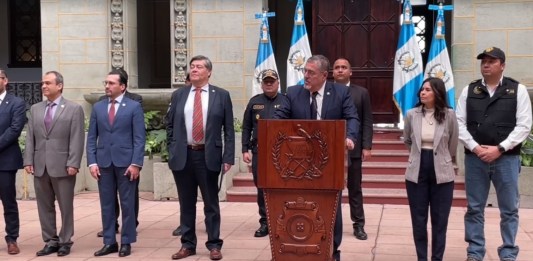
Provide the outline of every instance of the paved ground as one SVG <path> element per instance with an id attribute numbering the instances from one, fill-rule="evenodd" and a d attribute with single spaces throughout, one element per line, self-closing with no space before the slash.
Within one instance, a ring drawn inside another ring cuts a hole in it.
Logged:
<path id="1" fill-rule="evenodd" d="M 366 228 L 370 238 L 365 241 L 359 241 L 352 236 L 351 225 L 348 215 L 349 211 L 348 204 L 343 204 L 344 222 L 344 238 L 341 248 L 343 261 L 409 261 L 416 260 L 414 247 L 412 241 L 409 212 L 407 206 L 389 205 L 365 205 L 367 223 Z M 36 257 L 34 253 L 43 247 L 35 201 L 19 201 L 21 224 L 19 243 L 22 252 L 16 256 L 7 256 L 5 245 L 0 245 L 0 260 L 103 260 L 118 259 L 117 254 L 96 258 L 92 254 L 102 246 L 102 240 L 96 237 L 96 232 L 100 230 L 101 224 L 98 193 L 86 193 L 75 197 L 75 224 L 76 230 L 72 252 L 68 257 L 59 258 L 54 255 L 46 257 Z M 179 238 L 170 236 L 178 223 L 179 204 L 175 201 L 153 201 L 142 199 L 140 203 L 140 225 L 138 229 L 138 242 L 133 245 L 132 255 L 121 260 L 170 260 L 171 255 L 180 248 Z M 271 256 L 268 237 L 258 239 L 253 237 L 253 233 L 258 226 L 257 221 L 256 206 L 252 203 L 232 203 L 222 202 L 221 206 L 222 212 L 222 224 L 221 235 L 224 240 L 223 254 L 225 260 L 237 261 L 270 260 Z M 463 222 L 464 208 L 454 207 L 451 212 L 448 234 L 448 242 L 444 260 L 460 261 L 465 259 L 465 248 Z M 522 208 L 520 214 L 521 218 L 517 242 L 521 249 L 518 261 L 533 261 L 533 209 Z M 486 214 L 487 260 L 498 260 L 496 249 L 501 242 L 499 234 L 499 215 L 496 208 L 488 208 Z M 202 202 L 198 206 L 198 228 L 200 228 L 197 255 L 183 260 L 209 260 L 208 252 L 203 246 L 207 236 L 203 232 Z M 143 194 L 142 198 L 149 198 L 150 194 Z M 4 227 L 3 218 L 0 222 L 0 228 Z"/>

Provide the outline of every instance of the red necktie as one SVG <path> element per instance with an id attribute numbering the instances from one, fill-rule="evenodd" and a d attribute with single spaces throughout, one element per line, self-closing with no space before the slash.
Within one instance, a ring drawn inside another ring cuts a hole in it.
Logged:
<path id="1" fill-rule="evenodd" d="M 115 105 L 115 100 L 111 100 L 110 102 L 109 115 L 109 123 L 112 127 L 114 121 L 115 115 L 115 108 L 114 103 Z"/>
<path id="2" fill-rule="evenodd" d="M 203 117 L 202 106 L 201 93 L 202 89 L 200 88 L 196 88 L 195 91 L 194 103 L 193 114 L 193 140 L 195 143 L 199 143 L 203 140 L 204 136 L 203 123 Z"/>

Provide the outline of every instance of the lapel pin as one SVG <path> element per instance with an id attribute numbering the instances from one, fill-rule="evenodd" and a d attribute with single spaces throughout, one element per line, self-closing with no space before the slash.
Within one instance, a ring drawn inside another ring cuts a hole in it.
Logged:
<path id="1" fill-rule="evenodd" d="M 61 108 L 64 108 L 66 106 L 63 104 L 62 103 Z"/>
<path id="2" fill-rule="evenodd" d="M 6 101 L 5 104 L 9 104 L 9 101 Z"/>
<path id="3" fill-rule="evenodd" d="M 330 92 L 327 92 L 326 95 L 330 95 Z"/>
<path id="4" fill-rule="evenodd" d="M 216 90 L 212 90 L 213 94 L 215 91 Z"/>
<path id="5" fill-rule="evenodd" d="M 122 103 L 122 106 L 125 107 L 127 105 L 124 103 Z"/>

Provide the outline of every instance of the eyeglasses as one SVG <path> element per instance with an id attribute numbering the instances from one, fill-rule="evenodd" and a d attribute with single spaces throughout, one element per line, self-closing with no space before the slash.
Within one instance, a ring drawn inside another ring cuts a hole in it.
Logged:
<path id="1" fill-rule="evenodd" d="M 105 86 L 110 85 L 114 85 L 119 84 L 117 82 L 109 81 L 104 81 L 101 83 Z"/>
<path id="2" fill-rule="evenodd" d="M 6 79 L 6 77 L 2 76 L 0 76 L 0 79 Z"/>

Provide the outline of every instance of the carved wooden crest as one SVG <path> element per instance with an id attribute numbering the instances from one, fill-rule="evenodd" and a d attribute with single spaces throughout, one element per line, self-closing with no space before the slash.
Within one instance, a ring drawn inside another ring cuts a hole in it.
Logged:
<path id="1" fill-rule="evenodd" d="M 286 202 L 282 213 L 277 220 L 276 238 L 286 238 L 291 240 L 281 243 L 280 252 L 285 253 L 293 253 L 301 256 L 311 254 L 316 254 L 320 255 L 323 251 L 319 245 L 326 239 L 326 232 L 325 223 L 322 217 L 318 215 L 319 209 L 319 205 L 315 202 L 305 201 L 302 197 L 298 197 L 296 201 L 290 201 Z"/>
<path id="2" fill-rule="evenodd" d="M 272 148 L 272 157 L 275 168 L 283 179 L 307 179 L 312 180 L 322 177 L 322 171 L 328 162 L 329 156 L 327 143 L 321 131 L 317 130 L 310 134 L 300 125 L 297 125 L 296 136 L 289 136 L 282 132 L 278 132 L 276 139 Z"/>

